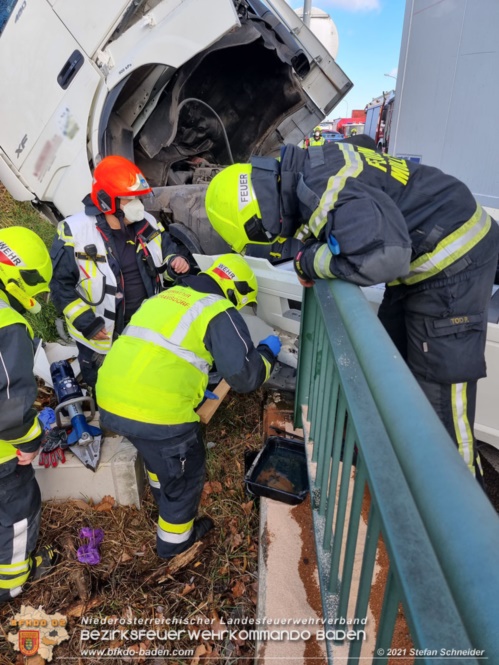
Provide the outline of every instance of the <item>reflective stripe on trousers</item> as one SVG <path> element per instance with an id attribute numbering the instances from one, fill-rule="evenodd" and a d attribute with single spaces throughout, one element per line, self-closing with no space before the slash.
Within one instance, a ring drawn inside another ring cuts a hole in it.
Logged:
<path id="1" fill-rule="evenodd" d="M 12 474 L 0 479 L 0 602 L 8 601 L 18 595 L 29 576 L 32 564 L 30 554 L 34 551 L 39 532 L 41 509 L 41 501 L 40 492 L 31 467 L 17 467 L 17 471 Z"/>
<path id="2" fill-rule="evenodd" d="M 30 569 L 30 558 L 25 558 L 27 551 L 28 520 L 24 519 L 19 522 L 14 523 L 12 527 L 12 554 L 10 558 L 10 563 L 0 564 L 0 592 L 9 590 L 10 597 L 14 598 L 21 592 L 22 586 L 26 581 L 29 575 Z"/>
<path id="3" fill-rule="evenodd" d="M 25 494 L 25 487 L 21 486 L 17 488 L 14 499 L 2 507 L 2 521 L 13 506 L 16 512 L 27 512 L 35 507 L 35 514 L 16 521 L 10 526 L 0 526 L 0 602 L 8 601 L 21 593 L 23 585 L 28 578 L 31 571 L 32 561 L 30 555 L 35 548 L 40 526 L 40 498 L 38 486 L 33 478 L 34 487 L 28 484 L 28 490 L 34 489 L 34 492 L 29 491 Z M 28 505 L 34 501 L 38 501 L 38 506 Z"/>
<path id="4" fill-rule="evenodd" d="M 149 483 L 152 488 L 159 489 L 161 485 L 160 484 L 157 474 L 156 474 L 152 472 L 147 469 L 147 472 Z"/>
<path id="5" fill-rule="evenodd" d="M 468 415 L 468 406 L 467 383 L 460 383 L 451 385 L 451 399 L 455 437 L 458 447 L 459 452 L 472 474 L 475 475 L 475 445 L 472 429 Z M 476 462 L 479 467 L 479 473 L 482 471 L 478 455 Z"/>
<path id="6" fill-rule="evenodd" d="M 157 534 L 160 539 L 164 542 L 175 544 L 186 542 L 190 538 L 193 528 L 194 519 L 193 519 L 186 523 L 180 524 L 169 523 L 160 517 L 158 519 Z"/>
<path id="7" fill-rule="evenodd" d="M 150 481 L 160 484 L 160 488 L 152 487 L 154 497 L 158 504 L 159 512 L 156 543 L 159 556 L 167 558 L 183 551 L 183 546 L 191 537 L 205 479 L 205 451 L 200 428 L 197 422 L 187 429 L 172 428 L 172 436 L 163 440 L 150 440 L 131 438 L 131 442 L 139 451 L 146 464 Z"/>

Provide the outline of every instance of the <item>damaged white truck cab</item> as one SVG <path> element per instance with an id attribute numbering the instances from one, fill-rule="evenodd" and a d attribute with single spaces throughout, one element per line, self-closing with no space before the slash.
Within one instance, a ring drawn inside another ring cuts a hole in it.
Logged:
<path id="1" fill-rule="evenodd" d="M 275 154 L 284 143 L 296 143 L 342 99 L 352 85 L 327 51 L 283 0 L 110 0 L 87 0 L 78 4 L 69 0 L 7 0 L 0 10 L 0 84 L 2 91 L 2 122 L 0 126 L 0 179 L 15 199 L 30 201 L 54 221 L 80 210 L 82 198 L 90 191 L 92 169 L 105 154 L 122 154 L 138 164 L 153 187 L 166 188 L 207 183 L 221 165 L 247 159 L 252 153 Z"/>

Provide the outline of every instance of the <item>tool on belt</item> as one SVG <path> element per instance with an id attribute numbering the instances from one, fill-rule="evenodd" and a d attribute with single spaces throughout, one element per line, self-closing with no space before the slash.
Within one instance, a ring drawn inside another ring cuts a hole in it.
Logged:
<path id="1" fill-rule="evenodd" d="M 100 457 L 102 433 L 100 429 L 89 424 L 95 415 L 95 401 L 89 396 L 85 396 L 75 378 L 73 370 L 68 360 L 56 361 L 50 365 L 50 370 L 55 393 L 59 404 L 55 409 L 56 422 L 57 428 L 67 430 L 67 446 L 85 466 L 93 471 L 97 469 Z M 70 426 L 63 426 L 61 418 L 64 413 L 70 419 Z M 86 403 L 90 412 L 90 416 L 85 416 L 83 407 Z"/>

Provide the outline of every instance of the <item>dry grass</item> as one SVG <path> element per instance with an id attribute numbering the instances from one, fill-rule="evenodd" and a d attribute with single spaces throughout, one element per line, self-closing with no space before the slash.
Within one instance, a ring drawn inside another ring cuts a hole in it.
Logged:
<path id="1" fill-rule="evenodd" d="M 20 202 L 13 199 L 2 184 L 0 182 L 0 227 L 6 227 L 15 225 L 19 225 L 30 229 L 36 232 L 44 241 L 49 249 L 56 232 L 55 227 L 37 212 L 29 202 Z"/>
<path id="2" fill-rule="evenodd" d="M 56 228 L 38 213 L 29 202 L 17 202 L 11 196 L 0 182 L 0 228 L 16 225 L 28 228 L 36 232 L 50 249 L 56 233 Z M 43 303 L 41 312 L 37 315 L 25 314 L 26 318 L 32 326 L 35 336 L 48 342 L 58 340 L 58 335 L 54 322 L 57 316 L 54 306 L 50 302 L 47 304 Z"/>
<path id="3" fill-rule="evenodd" d="M 164 574 L 165 562 L 155 555 L 155 527 L 157 512 L 149 491 L 140 511 L 132 507 L 115 507 L 108 511 L 100 511 L 81 502 L 46 503 L 43 508 L 40 543 L 53 543 L 61 553 L 61 562 L 49 577 L 30 585 L 20 597 L 0 609 L 1 631 L 8 632 L 8 621 L 23 605 L 42 606 L 47 613 L 61 612 L 68 615 L 70 640 L 57 647 L 54 658 L 74 658 L 72 662 L 99 663 L 99 658 L 81 660 L 80 632 L 83 627 L 81 615 L 95 618 L 112 617 L 136 619 L 204 617 L 215 621 L 254 616 L 257 590 L 257 554 L 258 512 L 244 490 L 244 451 L 261 447 L 262 392 L 247 396 L 229 394 L 206 429 L 205 440 L 217 443 L 208 453 L 208 477 L 199 512 L 208 514 L 215 520 L 216 528 L 206 539 L 207 546 L 188 566 L 172 575 Z M 198 648 L 197 656 L 214 663 L 251 662 L 254 644 L 225 638 L 204 643 L 185 640 L 174 643 L 150 641 L 147 648 Z M 79 531 L 84 525 L 103 529 L 105 536 L 101 551 L 101 563 L 94 566 L 79 564 L 74 553 L 80 542 L 78 538 Z M 0 665 L 16 662 L 11 646 L 0 639 Z M 112 646 L 131 647 L 133 643 L 118 641 L 114 643 L 86 643 L 86 647 L 105 648 Z M 159 663 L 164 659 L 136 658 L 132 662 Z M 127 658 L 106 658 L 107 663 L 125 663 Z M 180 658 L 170 662 L 197 662 Z M 162 583 L 150 579 L 156 571 L 156 576 Z"/>

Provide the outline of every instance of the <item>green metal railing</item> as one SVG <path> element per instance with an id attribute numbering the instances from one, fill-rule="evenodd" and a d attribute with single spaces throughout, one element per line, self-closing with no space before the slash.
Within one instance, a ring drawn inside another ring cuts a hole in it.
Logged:
<path id="1" fill-rule="evenodd" d="M 389 569 L 373 657 L 361 662 L 387 663 L 399 604 L 402 605 L 414 648 L 422 651 L 415 659 L 416 664 L 491 665 L 499 663 L 499 517 L 457 453 L 455 446 L 359 288 L 346 282 L 319 280 L 313 289 L 305 289 L 301 325 L 299 361 L 294 424 L 302 426 L 302 407 L 307 407 L 308 437 L 313 443 L 313 453 L 308 463 L 324 617 L 332 620 L 366 618 L 379 537 L 383 538 L 389 558 Z M 368 487 L 370 499 L 365 543 L 357 545 L 362 504 Z M 356 547 L 363 548 L 362 566 L 357 588 L 352 585 Z M 349 664 L 360 662 L 362 638 L 349 642 Z M 334 663 L 334 643 L 327 641 L 328 657 Z M 354 602 L 354 617 L 348 614 Z"/>

